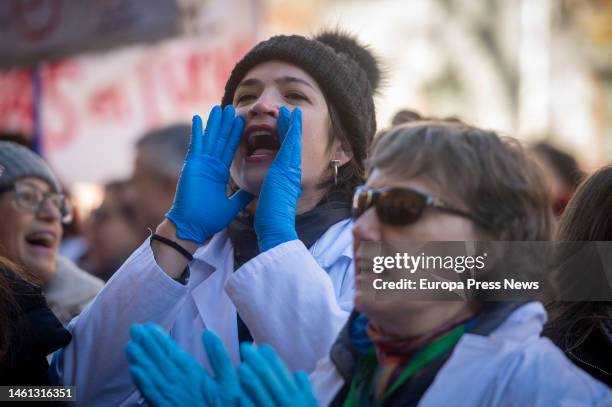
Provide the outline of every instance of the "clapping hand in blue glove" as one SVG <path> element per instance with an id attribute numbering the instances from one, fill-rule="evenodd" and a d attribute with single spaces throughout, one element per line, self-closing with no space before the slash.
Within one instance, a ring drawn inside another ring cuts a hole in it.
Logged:
<path id="1" fill-rule="evenodd" d="M 216 375 L 215 379 L 189 355 L 185 352 L 159 327 L 153 324 L 134 325 L 131 330 L 132 341 L 128 344 L 126 351 L 130 365 L 130 373 L 135 384 L 149 405 L 157 407 L 223 406 L 254 407 L 247 396 L 242 392 L 238 378 L 223 345 L 218 337 L 210 331 L 204 331 L 202 338 L 211 366 Z"/>
<path id="2" fill-rule="evenodd" d="M 250 402 L 248 397 L 243 391 L 240 385 L 240 381 L 222 342 L 212 331 L 206 330 L 202 335 L 202 339 L 210 365 L 215 373 L 214 389 L 218 395 L 217 399 L 221 401 L 220 406 L 230 406 L 253 407 L 255 406 Z M 211 393 L 213 386 L 209 386 L 208 392 Z"/>
<path id="3" fill-rule="evenodd" d="M 301 191 L 301 158 L 302 136 L 302 118 L 300 109 L 296 108 L 290 113 L 286 107 L 280 107 L 277 124 L 277 130 L 281 140 L 281 146 L 265 177 L 260 193 L 254 223 L 260 249 L 262 252 L 288 241 L 297 239 L 297 233 L 295 229 L 296 208 Z"/>
<path id="4" fill-rule="evenodd" d="M 242 343 L 241 348 L 242 362 L 238 369 L 241 384 L 244 391 L 255 405 L 260 406 L 316 407 L 317 403 L 307 376 L 304 372 L 298 371 L 293 375 L 271 347 L 265 344 L 255 348 L 252 344 Z"/>
<path id="5" fill-rule="evenodd" d="M 244 120 L 241 116 L 236 117 L 234 108 L 230 104 L 225 109 L 215 106 L 210 113 L 204 133 L 202 133 L 202 119 L 197 115 L 193 117 L 191 141 L 188 153 L 179 180 L 173 206 L 165 216 L 176 225 L 178 238 L 202 244 L 210 237 L 225 227 L 253 198 L 248 192 L 240 190 L 228 198 L 226 190 L 230 174 L 229 169 L 244 128 Z"/>

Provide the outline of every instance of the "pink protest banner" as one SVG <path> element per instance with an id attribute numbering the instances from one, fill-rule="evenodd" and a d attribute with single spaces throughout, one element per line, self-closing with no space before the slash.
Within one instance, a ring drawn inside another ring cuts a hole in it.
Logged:
<path id="1" fill-rule="evenodd" d="M 164 125 L 181 122 L 190 123 L 193 114 L 206 115 L 213 104 L 219 103 L 227 77 L 236 62 L 255 42 L 255 3 L 228 1 L 223 9 L 217 7 L 214 28 L 196 35 L 174 38 L 154 45 L 122 47 L 101 53 L 83 54 L 75 57 L 40 64 L 40 75 L 42 84 L 41 115 L 42 148 L 45 155 L 64 182 L 102 182 L 130 174 L 134 141 L 146 131 Z M 31 135 L 34 129 L 33 68 L 27 67 L 0 71 L 0 130 L 16 131 Z M 239 18 L 240 24 L 236 24 L 230 17 Z"/>

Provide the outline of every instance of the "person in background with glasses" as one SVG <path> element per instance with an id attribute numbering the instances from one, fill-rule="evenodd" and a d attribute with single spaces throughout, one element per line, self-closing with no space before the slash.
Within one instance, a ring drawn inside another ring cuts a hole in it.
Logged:
<path id="1" fill-rule="evenodd" d="M 464 301 L 416 300 L 405 292 L 385 295 L 375 289 L 372 280 L 379 277 L 363 261 L 371 255 L 367 249 L 368 244 L 399 242 L 482 241 L 548 241 L 552 231 L 552 213 L 542 176 L 535 164 L 512 139 L 503 139 L 494 134 L 459 122 L 415 122 L 393 129 L 379 138 L 369 159 L 370 172 L 366 185 L 356 190 L 353 201 L 353 245 L 356 267 L 355 308 L 328 355 L 319 361 L 308 382 L 300 373 L 293 375 L 269 346 L 241 345 L 242 362 L 234 372 L 220 342 L 207 331 L 202 339 L 215 371 L 214 379 L 191 361 L 162 330 L 150 325 L 135 325 L 132 330 L 132 341 L 126 349 L 134 380 L 150 405 L 176 405 L 173 400 L 201 399 L 214 406 L 215 395 L 233 394 L 243 405 L 348 406 L 507 406 L 612 405 L 612 394 L 606 386 L 572 364 L 552 342 L 540 335 L 548 314 L 538 301 L 484 301 L 480 292 Z M 385 276 L 387 280 L 395 278 L 392 271 Z"/>
<path id="2" fill-rule="evenodd" d="M 69 223 L 72 218 L 72 208 L 69 202 L 60 192 L 60 186 L 54 174 L 45 162 L 33 152 L 17 143 L 0 141 L 0 166 L 2 174 L 0 180 L 0 254 L 34 275 L 37 284 L 41 285 L 50 307 L 62 322 L 66 323 L 75 316 L 92 300 L 103 285 L 102 281 L 89 275 L 58 255 L 59 246 L 62 236 L 62 223 Z"/>

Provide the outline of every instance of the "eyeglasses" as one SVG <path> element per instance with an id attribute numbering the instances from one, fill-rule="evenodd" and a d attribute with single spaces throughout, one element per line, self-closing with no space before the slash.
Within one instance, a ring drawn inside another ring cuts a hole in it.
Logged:
<path id="1" fill-rule="evenodd" d="M 67 224 L 71 222 L 73 218 L 73 208 L 68 198 L 61 194 L 50 192 L 43 193 L 32 185 L 17 183 L 16 184 L 0 189 L 0 194 L 12 190 L 14 202 L 21 208 L 34 213 L 38 213 L 48 199 L 61 213 L 61 222 Z"/>
<path id="2" fill-rule="evenodd" d="M 352 205 L 353 219 L 357 219 L 367 210 L 373 206 L 375 206 L 378 218 L 383 224 L 402 226 L 414 223 L 421 217 L 426 207 L 430 206 L 442 211 L 467 218 L 482 226 L 486 226 L 486 223 L 474 215 L 468 213 L 459 209 L 454 208 L 441 199 L 409 188 L 395 188 L 374 189 L 363 186 L 359 186 L 355 192 Z"/>

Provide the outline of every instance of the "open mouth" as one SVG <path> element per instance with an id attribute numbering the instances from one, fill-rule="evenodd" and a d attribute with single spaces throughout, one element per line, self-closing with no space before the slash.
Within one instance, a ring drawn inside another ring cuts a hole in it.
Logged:
<path id="1" fill-rule="evenodd" d="M 247 130 L 247 152 L 245 160 L 251 162 L 260 161 L 264 161 L 269 159 L 273 159 L 280 147 L 280 143 L 277 137 L 275 129 L 267 126 L 253 126 Z"/>
<path id="2" fill-rule="evenodd" d="M 28 244 L 36 248 L 48 249 L 52 249 L 55 244 L 55 238 L 53 234 L 49 232 L 35 232 L 27 235 L 25 239 Z"/>

